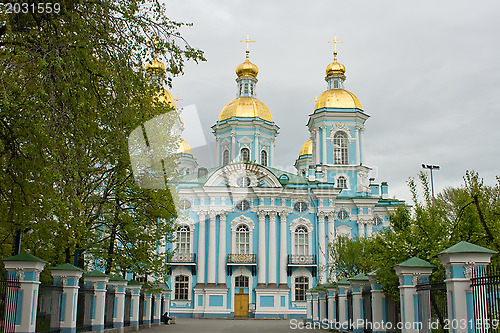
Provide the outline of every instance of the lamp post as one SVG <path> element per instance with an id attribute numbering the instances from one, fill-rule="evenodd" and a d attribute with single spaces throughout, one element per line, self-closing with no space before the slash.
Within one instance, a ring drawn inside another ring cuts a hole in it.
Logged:
<path id="1" fill-rule="evenodd" d="M 432 165 L 422 164 L 422 168 L 431 170 L 430 171 L 431 181 L 432 199 L 433 205 L 434 205 L 435 198 L 434 195 L 433 176 L 433 172 L 432 172 L 434 169 L 439 171 L 440 167 L 436 165 Z"/>

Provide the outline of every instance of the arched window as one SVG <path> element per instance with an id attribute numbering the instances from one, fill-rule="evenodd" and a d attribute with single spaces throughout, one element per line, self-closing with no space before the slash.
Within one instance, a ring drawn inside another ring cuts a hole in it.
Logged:
<path id="1" fill-rule="evenodd" d="M 304 226 L 298 226 L 295 230 L 294 236 L 295 238 L 295 255 L 307 255 L 309 254 L 308 241 L 308 231 L 306 227 Z"/>
<path id="2" fill-rule="evenodd" d="M 229 150 L 225 149 L 227 150 L 224 150 L 223 155 L 223 165 L 228 165 L 229 163 L 230 158 L 229 155 Z"/>
<path id="3" fill-rule="evenodd" d="M 237 227 L 236 232 L 236 253 L 239 254 L 249 254 L 250 252 L 250 234 L 248 226 L 242 224 Z"/>
<path id="4" fill-rule="evenodd" d="M 339 188 L 346 189 L 347 187 L 347 181 L 346 177 L 342 176 L 339 176 L 337 179 L 337 188 Z"/>
<path id="5" fill-rule="evenodd" d="M 333 142 L 334 148 L 334 164 L 342 164 L 340 165 L 348 164 L 348 141 L 347 134 L 343 132 L 339 131 L 335 133 Z"/>
<path id="6" fill-rule="evenodd" d="M 190 230 L 189 226 L 185 225 L 184 225 L 177 227 L 177 253 L 180 254 L 189 254 L 190 252 Z"/>
<path id="7" fill-rule="evenodd" d="M 267 151 L 263 150 L 261 152 L 260 160 L 260 164 L 264 166 L 267 166 L 267 162 L 268 158 Z"/>
<path id="8" fill-rule="evenodd" d="M 175 299 L 178 300 L 188 300 L 189 298 L 189 277 L 185 275 L 177 275 L 175 279 Z"/>
<path id="9" fill-rule="evenodd" d="M 250 157 L 250 152 L 248 148 L 242 148 L 240 152 L 241 160 L 244 161 L 249 161 Z"/>
<path id="10" fill-rule="evenodd" d="M 306 301 L 306 290 L 309 289 L 309 278 L 305 276 L 300 276 L 295 278 L 295 297 L 294 301 Z"/>

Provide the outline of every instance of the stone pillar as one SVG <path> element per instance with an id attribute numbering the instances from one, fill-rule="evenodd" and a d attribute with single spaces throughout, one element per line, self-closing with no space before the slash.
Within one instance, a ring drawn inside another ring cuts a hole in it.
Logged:
<path id="1" fill-rule="evenodd" d="M 30 254 L 25 253 L 3 259 L 4 266 L 8 273 L 8 280 L 19 280 L 20 287 L 17 291 L 17 301 L 16 316 L 14 324 L 15 332 L 30 333 L 35 332 L 36 324 L 36 314 L 38 303 L 38 295 L 40 280 L 40 273 L 47 262 Z M 14 293 L 8 293 L 13 295 Z"/>
<path id="2" fill-rule="evenodd" d="M 271 148 L 270 146 L 271 154 L 271 163 L 269 165 L 272 167 L 274 167 L 274 158 L 275 144 L 275 140 L 273 137 L 271 140 Z"/>
<path id="3" fill-rule="evenodd" d="M 364 237 L 365 235 L 364 227 L 365 223 L 362 219 L 360 219 L 357 221 L 358 229 L 358 237 Z"/>
<path id="4" fill-rule="evenodd" d="M 319 303 L 319 292 L 314 288 L 313 287 L 312 294 L 312 321 L 314 322 L 318 322 L 319 320 Z"/>
<path id="5" fill-rule="evenodd" d="M 236 145 L 235 140 L 236 135 L 234 131 L 231 131 L 231 149 L 232 151 L 231 156 L 231 160 L 235 160 L 236 159 L 235 146 Z"/>
<path id="6" fill-rule="evenodd" d="M 337 319 L 338 322 L 343 325 L 343 331 L 351 329 L 348 326 L 349 317 L 348 315 L 347 294 L 350 288 L 350 283 L 345 277 L 337 282 L 338 292 L 338 301 L 339 315 Z"/>
<path id="7" fill-rule="evenodd" d="M 258 226 L 259 228 L 259 237 L 258 242 L 259 246 L 258 261 L 258 284 L 266 284 L 266 263 L 267 263 L 265 238 L 265 220 L 266 212 L 260 211 L 258 212 L 259 222 Z"/>
<path id="8" fill-rule="evenodd" d="M 222 212 L 219 214 L 220 218 L 220 228 L 219 249 L 218 254 L 219 258 L 218 263 L 218 284 L 225 284 L 226 280 L 226 269 L 225 271 L 227 254 L 226 251 L 226 220 L 227 212 Z"/>
<path id="9" fill-rule="evenodd" d="M 360 165 L 360 160 L 361 162 L 360 155 L 360 131 L 361 127 L 359 126 L 355 126 L 356 140 L 356 165 Z"/>
<path id="10" fill-rule="evenodd" d="M 449 323 L 458 322 L 458 323 L 467 322 L 467 328 L 460 325 L 454 329 L 454 333 L 461 333 L 474 332 L 477 320 L 478 327 L 481 327 L 480 320 L 484 323 L 490 321 L 491 325 L 491 318 L 484 318 L 488 312 L 486 308 L 478 309 L 486 305 L 486 301 L 482 304 L 478 300 L 475 305 L 473 301 L 474 297 L 471 287 L 471 280 L 475 269 L 476 275 L 483 275 L 485 271 L 484 267 L 490 263 L 491 256 L 498 252 L 476 245 L 463 241 L 439 253 L 438 257 L 446 270 L 446 280 L 448 307 L 448 315 Z M 476 330 L 476 332 L 489 332 L 484 324 L 482 329 Z M 477 311 L 479 318 L 474 316 L 474 310 L 475 306 Z M 480 295 L 486 297 L 487 293 L 486 290 Z M 482 312 L 483 318 L 480 317 Z"/>
<path id="11" fill-rule="evenodd" d="M 147 327 L 149 327 L 151 325 L 151 321 L 152 299 L 152 295 L 149 293 L 144 293 L 144 297 L 143 320 L 143 325 Z"/>
<path id="12" fill-rule="evenodd" d="M 327 318 L 326 313 L 326 292 L 324 288 L 322 287 L 318 287 L 318 319 L 320 322 L 326 318 Z"/>
<path id="13" fill-rule="evenodd" d="M 261 164 L 259 150 L 259 140 L 260 132 L 256 132 L 255 134 L 255 138 L 254 147 L 255 157 L 254 159 L 256 163 Z"/>
<path id="14" fill-rule="evenodd" d="M 365 317 L 363 312 L 364 312 L 363 302 L 362 295 L 363 289 L 369 286 L 369 280 L 367 276 L 361 273 L 349 279 L 350 283 L 351 283 L 352 295 L 353 318 L 352 319 L 353 325 L 352 329 L 353 333 L 360 333 L 364 332 L 364 324 L 359 325 Z"/>
<path id="15" fill-rule="evenodd" d="M 326 214 L 320 211 L 318 221 L 319 221 L 318 226 L 319 249 L 318 254 L 318 261 L 319 265 L 318 269 L 319 273 L 319 279 L 318 284 L 326 283 L 326 258 L 327 252 L 325 242 L 325 224 Z"/>
<path id="16" fill-rule="evenodd" d="M 328 321 L 333 323 L 337 321 L 336 314 L 336 305 L 335 298 L 338 291 L 337 292 L 337 287 L 336 283 L 330 283 L 326 285 L 326 290 L 327 296 L 328 308 L 327 315 Z"/>
<path id="17" fill-rule="evenodd" d="M 315 164 L 319 164 L 320 162 L 320 154 L 319 150 L 320 146 L 319 142 L 320 142 L 319 134 L 319 130 L 317 127 L 314 129 L 315 133 L 315 153 L 314 151 L 315 158 L 315 162 L 313 161 Z"/>
<path id="18" fill-rule="evenodd" d="M 78 300 L 79 280 L 82 276 L 83 270 L 68 263 L 65 264 L 60 265 L 51 269 L 51 273 L 54 279 L 54 285 L 62 286 L 63 288 L 61 298 L 60 321 L 60 329 L 61 333 L 76 333 L 76 326 L 77 308 Z"/>
<path id="19" fill-rule="evenodd" d="M 360 144 L 360 163 L 358 164 L 362 165 L 364 160 L 364 144 L 363 139 L 364 127 L 361 127 L 359 131 L 360 138 L 359 146 Z"/>
<path id="20" fill-rule="evenodd" d="M 379 323 L 386 322 L 386 318 L 384 318 L 384 310 L 386 302 L 385 295 L 382 290 L 382 286 L 378 281 L 376 277 L 376 271 L 374 271 L 367 274 L 370 282 L 371 287 L 372 309 L 372 323 Z M 386 331 L 384 324 L 379 326 L 373 326 L 372 333 L 381 333 Z"/>
<path id="21" fill-rule="evenodd" d="M 205 282 L 205 244 L 205 222 L 206 212 L 201 211 L 198 212 L 199 220 L 199 232 L 198 249 L 197 262 L 198 260 L 197 275 L 197 284 L 204 284 Z"/>
<path id="22" fill-rule="evenodd" d="M 142 287 L 142 285 L 138 282 L 134 280 L 132 280 L 128 282 L 127 289 L 129 289 L 131 294 L 130 317 L 130 326 L 138 326 L 139 324 L 139 315 L 140 295 L 140 291 Z"/>
<path id="23" fill-rule="evenodd" d="M 269 217 L 269 251 L 268 258 L 269 262 L 268 277 L 268 281 L 269 285 L 276 285 L 277 281 L 277 257 L 276 259 L 277 254 L 276 247 L 277 249 L 276 226 L 276 212 L 270 212 Z"/>
<path id="24" fill-rule="evenodd" d="M 366 222 L 367 227 L 367 231 L 366 235 L 367 237 L 371 237 L 373 230 L 373 217 L 371 220 Z"/>
<path id="25" fill-rule="evenodd" d="M 209 212 L 210 220 L 209 230 L 208 247 L 208 253 L 207 276 L 207 283 L 211 284 L 215 284 L 216 280 L 216 265 L 215 261 L 216 257 L 216 213 L 212 211 Z"/>
<path id="26" fill-rule="evenodd" d="M 161 312 L 161 302 L 162 294 L 160 293 L 154 295 L 153 312 L 153 324 L 159 324 L 160 322 L 162 313 Z"/>
<path id="27" fill-rule="evenodd" d="M 312 322 L 312 294 L 310 290 L 307 290 L 306 293 L 306 318 L 308 322 Z"/>
<path id="28" fill-rule="evenodd" d="M 114 311 L 112 320 L 113 322 L 113 328 L 120 328 L 124 327 L 125 315 L 125 301 L 126 287 L 129 281 L 119 276 L 114 276 L 109 278 L 108 285 L 113 289 L 114 293 Z"/>
<path id="29" fill-rule="evenodd" d="M 401 322 L 405 324 L 401 331 L 403 333 L 416 333 L 419 331 L 418 323 L 420 322 L 419 311 L 415 307 L 418 302 L 418 296 L 416 290 L 416 286 L 420 281 L 427 282 L 434 266 L 426 261 L 413 256 L 412 258 L 405 261 L 394 266 L 395 271 L 399 278 L 400 301 L 401 303 Z"/>
<path id="30" fill-rule="evenodd" d="M 280 285 L 287 286 L 287 225 L 287 218 L 288 212 L 279 212 L 280 220 L 280 277 Z"/>
<path id="31" fill-rule="evenodd" d="M 99 271 L 95 270 L 90 272 L 83 274 L 84 282 L 92 287 L 93 293 L 91 304 L 90 324 L 92 327 L 92 331 L 104 331 L 104 326 L 105 310 L 106 284 L 108 283 L 109 277 L 105 274 Z"/>

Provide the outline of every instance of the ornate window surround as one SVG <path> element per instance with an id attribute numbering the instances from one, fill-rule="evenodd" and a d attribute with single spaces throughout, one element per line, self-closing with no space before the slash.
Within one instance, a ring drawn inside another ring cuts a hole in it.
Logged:
<path id="1" fill-rule="evenodd" d="M 171 279 L 171 287 L 172 285 L 171 298 L 172 302 L 176 302 L 181 305 L 191 302 L 192 292 L 192 275 L 190 271 L 190 270 L 185 267 L 181 266 L 177 266 L 172 272 Z M 189 285 L 188 299 L 186 300 L 181 300 L 175 299 L 175 289 L 176 277 L 180 275 L 183 275 L 188 276 L 188 287 Z"/>
<path id="2" fill-rule="evenodd" d="M 292 303 L 296 304 L 300 306 L 305 306 L 306 302 L 307 301 L 295 301 L 295 278 L 303 276 L 308 278 L 309 287 L 311 287 L 312 283 L 312 275 L 311 273 L 308 269 L 301 267 L 293 271 L 291 278 L 291 297 Z"/>
<path id="3" fill-rule="evenodd" d="M 307 228 L 308 240 L 308 255 L 312 255 L 312 237 L 313 227 L 312 223 L 308 220 L 302 217 L 299 217 L 291 222 L 290 224 L 291 238 L 291 243 L 292 254 L 296 255 L 295 251 L 295 231 L 298 226 L 303 226 Z"/>
<path id="4" fill-rule="evenodd" d="M 249 218 L 245 216 L 242 215 L 237 217 L 231 221 L 232 245 L 232 253 L 236 253 L 236 237 L 237 227 L 242 224 L 246 225 L 248 227 L 249 231 L 249 249 L 251 254 L 253 250 L 253 232 L 255 225 L 253 221 Z"/>
<path id="5" fill-rule="evenodd" d="M 190 238 L 189 236 L 189 241 L 191 252 L 194 252 L 193 244 L 193 238 L 195 227 L 195 223 L 193 219 L 189 217 L 185 216 L 181 216 L 176 219 L 175 223 L 176 223 L 178 227 L 183 226 L 188 226 L 189 228 Z M 173 250 L 177 250 L 178 244 L 177 239 L 172 243 L 173 247 Z"/>
<path id="6" fill-rule="evenodd" d="M 340 173 L 334 176 L 335 186 L 337 186 L 338 182 L 338 178 L 340 177 L 344 177 L 346 180 L 346 188 L 343 189 L 347 190 L 351 190 L 350 178 L 349 178 L 347 174 L 343 173 Z"/>
<path id="7" fill-rule="evenodd" d="M 240 266 L 240 267 L 234 270 L 231 276 L 231 309 L 234 310 L 234 305 L 235 283 L 235 278 L 242 275 L 248 277 L 249 285 L 249 291 L 252 289 L 253 283 L 253 277 L 251 273 L 246 267 Z M 249 292 L 249 303 L 253 303 L 252 300 L 252 292 Z"/>

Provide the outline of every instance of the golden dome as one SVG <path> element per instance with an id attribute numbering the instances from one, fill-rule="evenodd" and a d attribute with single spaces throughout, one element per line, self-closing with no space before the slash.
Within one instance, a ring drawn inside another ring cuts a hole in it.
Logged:
<path id="1" fill-rule="evenodd" d="M 333 63 L 329 64 L 326 68 L 326 76 L 337 74 L 338 75 L 344 75 L 345 73 L 345 67 L 344 65 L 339 63 L 335 60 Z"/>
<path id="2" fill-rule="evenodd" d="M 161 62 L 157 60 L 157 58 L 154 59 L 154 60 L 149 63 L 147 63 L 145 67 L 146 71 L 151 71 L 155 72 L 156 71 L 160 71 L 165 72 L 165 65 Z"/>
<path id="3" fill-rule="evenodd" d="M 160 103 L 160 104 L 167 103 L 169 106 L 170 107 L 175 109 L 175 102 L 172 96 L 167 90 L 163 89 L 163 92 L 159 92 L 155 94 L 154 100 Z"/>
<path id="4" fill-rule="evenodd" d="M 343 89 L 331 89 L 322 93 L 316 101 L 315 110 L 323 108 L 356 108 L 362 110 L 361 104 L 357 97 L 354 94 Z"/>
<path id="5" fill-rule="evenodd" d="M 258 74 L 258 67 L 249 61 L 248 57 L 244 62 L 237 66 L 236 71 L 237 76 L 239 77 L 246 76 L 250 76 L 256 78 Z"/>
<path id="6" fill-rule="evenodd" d="M 185 140 L 182 138 L 180 138 L 179 143 L 179 145 L 177 149 L 177 153 L 180 154 L 185 154 L 192 155 L 192 152 L 190 147 L 186 140 Z"/>
<path id="7" fill-rule="evenodd" d="M 301 149 L 300 154 L 299 152 L 299 157 L 306 155 L 312 155 L 312 140 L 309 140 L 305 142 Z"/>
<path id="8" fill-rule="evenodd" d="M 273 120 L 270 112 L 266 105 L 258 99 L 251 97 L 238 97 L 227 104 L 223 109 L 220 114 L 218 121 L 221 121 L 229 119 L 233 117 L 260 118 L 266 121 L 273 122 Z"/>

